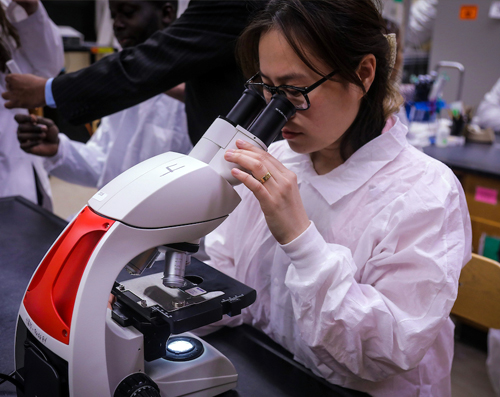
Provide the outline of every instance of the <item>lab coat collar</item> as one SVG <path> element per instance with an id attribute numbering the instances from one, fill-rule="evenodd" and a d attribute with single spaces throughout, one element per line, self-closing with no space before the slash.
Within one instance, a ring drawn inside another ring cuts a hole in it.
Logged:
<path id="1" fill-rule="evenodd" d="M 309 155 L 303 155 L 299 154 L 291 155 L 284 159 L 283 164 L 298 174 L 298 183 L 308 183 L 317 190 L 330 205 L 359 188 L 368 181 L 387 164 L 394 160 L 398 155 L 408 144 L 406 138 L 407 128 L 396 116 L 392 116 L 394 124 L 391 128 L 359 149 L 344 163 L 325 175 L 317 175 L 314 169 Z"/>

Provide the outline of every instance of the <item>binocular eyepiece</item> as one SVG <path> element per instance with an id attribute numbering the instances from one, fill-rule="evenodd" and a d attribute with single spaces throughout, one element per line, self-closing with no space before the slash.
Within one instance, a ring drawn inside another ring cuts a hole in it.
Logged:
<path id="1" fill-rule="evenodd" d="M 224 160 L 224 153 L 230 148 L 236 148 L 236 140 L 243 139 L 265 150 L 275 139 L 289 119 L 295 114 L 296 108 L 283 94 L 274 94 L 268 104 L 259 93 L 250 89 L 246 89 L 239 100 L 226 117 L 218 117 L 191 151 L 190 156 L 208 164 L 233 186 L 242 183 L 233 176 L 231 171 L 235 164 Z M 243 128 L 238 129 L 238 125 Z"/>
<path id="2" fill-rule="evenodd" d="M 250 89 L 245 89 L 240 99 L 228 114 L 225 119 L 236 125 L 240 125 L 261 140 L 267 147 L 271 144 L 289 119 L 295 114 L 296 110 L 295 106 L 287 99 L 285 95 L 275 94 L 267 105 L 264 98 L 254 91 Z"/>

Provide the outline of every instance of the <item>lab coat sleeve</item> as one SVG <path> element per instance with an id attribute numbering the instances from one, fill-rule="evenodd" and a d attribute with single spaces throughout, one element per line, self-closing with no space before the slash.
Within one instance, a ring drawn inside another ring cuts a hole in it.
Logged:
<path id="1" fill-rule="evenodd" d="M 484 128 L 491 128 L 495 131 L 500 131 L 500 78 L 491 90 L 491 91 L 486 94 L 484 98 L 481 102 L 477 110 L 474 120 L 480 126 Z"/>
<path id="2" fill-rule="evenodd" d="M 71 140 L 64 134 L 59 134 L 60 141 L 58 152 L 55 156 L 49 157 L 44 159 L 44 168 L 51 174 L 65 181 L 72 183 L 90 187 L 97 187 L 98 182 L 101 175 L 107 159 L 107 151 L 109 134 L 104 133 L 107 126 L 107 121 L 105 117 L 102 121 L 98 129 L 86 144 L 76 141 Z"/>
<path id="3" fill-rule="evenodd" d="M 470 221 L 463 196 L 458 193 L 459 187 L 455 185 L 454 194 L 428 202 L 434 193 L 429 191 L 422 195 L 423 184 L 418 184 L 413 189 L 395 200 L 375 218 L 357 244 L 373 243 L 372 253 L 360 276 L 356 274 L 357 266 L 349 248 L 325 242 L 313 223 L 300 237 L 282 247 L 291 260 L 285 282 L 291 293 L 294 314 L 302 337 L 316 358 L 318 370 L 326 377 L 333 371 L 347 375 L 354 374 L 369 381 L 381 381 L 403 371 L 416 367 L 434 341 L 448 317 L 457 294 L 458 279 L 461 268 L 470 258 Z"/>
<path id="4" fill-rule="evenodd" d="M 432 33 L 437 13 L 436 7 L 437 9 L 438 0 L 418 0 L 412 4 L 410 10 L 410 15 L 408 29 L 406 36 L 406 44 L 412 47 L 418 47 L 430 40 L 432 36 Z"/>
<path id="5" fill-rule="evenodd" d="M 62 40 L 58 28 L 50 19 L 41 2 L 40 1 L 37 11 L 22 21 L 12 23 L 19 33 L 21 44 L 19 49 L 33 69 L 28 72 L 44 77 L 52 77 L 57 76 L 64 66 L 64 52 Z"/>

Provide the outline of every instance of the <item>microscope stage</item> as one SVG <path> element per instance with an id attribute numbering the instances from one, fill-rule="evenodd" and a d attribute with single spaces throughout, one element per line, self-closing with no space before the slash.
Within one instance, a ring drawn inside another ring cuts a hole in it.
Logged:
<path id="1" fill-rule="evenodd" d="M 156 305 L 168 312 L 172 312 L 192 305 L 199 304 L 225 294 L 221 291 L 214 291 L 208 292 L 186 279 L 185 284 L 182 288 L 170 288 L 163 285 L 162 280 L 163 273 L 159 273 L 150 275 L 136 278 L 122 282 L 119 288 L 123 293 L 131 293 L 139 299 L 137 302 L 141 307 L 146 308 L 152 307 Z"/>
<path id="2" fill-rule="evenodd" d="M 145 321 L 157 325 L 168 324 L 170 334 L 177 334 L 195 329 L 222 319 L 224 314 L 231 316 L 240 314 L 242 309 L 253 303 L 256 298 L 256 291 L 251 288 L 192 257 L 192 263 L 186 267 L 185 278 L 185 285 L 180 288 L 170 288 L 162 285 L 162 272 L 115 283 L 112 292 L 118 300 L 113 307 L 113 319 L 123 326 L 136 325 Z"/>

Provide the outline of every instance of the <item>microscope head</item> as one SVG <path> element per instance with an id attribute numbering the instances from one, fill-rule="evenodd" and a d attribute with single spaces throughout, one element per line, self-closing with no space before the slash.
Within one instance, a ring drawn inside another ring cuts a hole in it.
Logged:
<path id="1" fill-rule="evenodd" d="M 236 149 L 236 140 L 243 140 L 267 152 L 267 146 L 271 144 L 284 126 L 295 113 L 295 106 L 287 99 L 285 95 L 275 94 L 268 103 L 257 93 L 250 89 L 246 89 L 240 99 L 227 116 L 217 118 L 193 149 L 190 156 L 208 164 L 233 186 L 240 184 L 240 181 L 233 177 L 231 173 L 232 168 L 240 168 L 237 164 L 229 162 L 224 159 L 224 153 L 229 149 Z"/>

